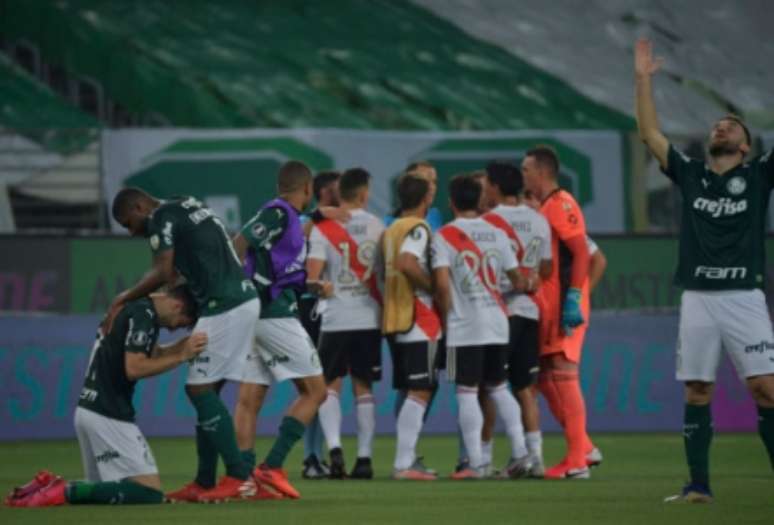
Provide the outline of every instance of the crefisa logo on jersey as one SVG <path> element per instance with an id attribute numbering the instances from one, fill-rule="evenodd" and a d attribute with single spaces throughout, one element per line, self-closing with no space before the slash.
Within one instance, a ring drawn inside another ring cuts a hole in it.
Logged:
<path id="1" fill-rule="evenodd" d="M 723 216 L 732 216 L 746 211 L 749 206 L 746 199 L 735 201 L 729 198 L 722 198 L 715 200 L 702 197 L 697 197 L 693 203 L 693 208 L 697 210 L 707 212 L 711 217 L 715 218 Z"/>
<path id="2" fill-rule="evenodd" d="M 733 195 L 738 195 L 742 194 L 745 190 L 747 185 L 745 179 L 739 176 L 735 176 L 727 182 L 726 188 L 729 193 Z"/>

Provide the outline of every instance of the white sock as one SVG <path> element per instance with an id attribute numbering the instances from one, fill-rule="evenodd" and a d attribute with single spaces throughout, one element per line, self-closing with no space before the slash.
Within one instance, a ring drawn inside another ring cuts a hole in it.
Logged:
<path id="1" fill-rule="evenodd" d="M 340 402 L 338 393 L 333 390 L 328 390 L 326 400 L 320 405 L 318 413 L 320 422 L 326 441 L 327 446 L 329 450 L 341 447 L 341 428 L 342 416 Z"/>
<path id="2" fill-rule="evenodd" d="M 494 440 L 492 439 L 488 441 L 482 441 L 481 445 L 482 453 L 482 464 L 486 465 L 488 464 L 492 464 Z"/>
<path id="3" fill-rule="evenodd" d="M 468 387 L 458 386 L 456 395 L 459 412 L 459 424 L 467 452 L 470 465 L 475 468 L 482 466 L 481 433 L 483 425 L 483 415 L 478 400 L 477 387 Z"/>
<path id="4" fill-rule="evenodd" d="M 373 395 L 369 394 L 365 394 L 357 397 L 356 402 L 357 431 L 358 451 L 357 458 L 369 458 L 372 456 L 372 446 L 375 430 L 375 407 Z"/>
<path id="5" fill-rule="evenodd" d="M 529 452 L 532 456 L 542 459 L 543 454 L 542 445 L 542 435 L 541 431 L 533 431 L 531 432 L 526 432 L 525 435 L 526 445 Z"/>
<path id="6" fill-rule="evenodd" d="M 520 458 L 526 456 L 528 452 L 526 446 L 520 406 L 508 389 L 506 384 L 504 383 L 498 386 L 488 388 L 488 392 L 490 397 L 495 403 L 498 413 L 504 424 L 505 430 L 511 444 L 511 454 L 512 458 Z"/>
<path id="7" fill-rule="evenodd" d="M 423 418 L 426 407 L 424 403 L 410 396 L 406 398 L 399 413 L 397 425 L 396 456 L 394 466 L 395 470 L 404 470 L 410 468 L 415 459 L 415 449 L 417 441 L 423 425 Z"/>

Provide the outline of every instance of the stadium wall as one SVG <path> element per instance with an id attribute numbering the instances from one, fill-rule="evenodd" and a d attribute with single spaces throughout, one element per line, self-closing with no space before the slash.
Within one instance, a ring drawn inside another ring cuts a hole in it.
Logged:
<path id="1" fill-rule="evenodd" d="M 104 312 L 112 298 L 138 280 L 150 264 L 150 250 L 145 241 L 123 237 L 75 238 L 28 236 L 0 236 L 0 314 L 12 312 L 38 312 L 68 314 L 98 314 Z M 592 304 L 595 310 L 653 310 L 672 309 L 678 305 L 680 291 L 671 282 L 677 259 L 677 238 L 661 236 L 607 236 L 594 234 L 595 239 L 608 259 L 607 270 L 592 297 Z M 774 236 L 765 241 L 768 264 L 766 287 L 769 304 L 774 304 Z M 5 337 L 0 334 L 0 344 Z"/>
<path id="2" fill-rule="evenodd" d="M 44 239 L 37 237 L 0 237 L 0 399 L 0 440 L 65 437 L 73 436 L 71 419 L 98 321 L 112 297 L 138 279 L 151 260 L 145 241 L 124 238 Z M 594 431 L 679 431 L 682 419 L 681 387 L 673 378 L 677 317 L 675 308 L 680 292 L 670 282 L 676 259 L 676 238 L 602 237 L 597 239 L 609 262 L 608 270 L 593 297 L 595 308 L 586 343 L 582 379 L 589 411 L 589 427 Z M 188 435 L 193 425 L 193 414 L 182 390 L 185 371 L 181 368 L 161 377 L 141 382 L 136 397 L 140 423 L 149 435 Z M 754 430 L 756 422 L 754 408 L 729 364 L 724 362 L 719 378 L 717 399 L 713 405 L 718 430 Z M 434 406 L 428 426 L 430 432 L 453 432 L 456 424 L 454 395 L 445 383 Z M 283 384 L 274 389 L 261 416 L 259 433 L 272 433 L 294 393 L 291 384 Z M 394 432 L 393 395 L 390 384 L 391 365 L 385 350 L 385 379 L 376 390 L 379 433 Z M 351 393 L 344 389 L 345 431 L 354 431 Z M 774 261 L 774 239 L 767 240 L 768 261 Z M 544 424 L 549 431 L 558 428 L 548 415 Z M 770 266 L 766 284 L 772 282 L 774 267 Z M 234 390 L 226 391 L 230 404 L 234 401 Z"/>
<path id="3" fill-rule="evenodd" d="M 547 130 L 482 132 L 411 132 L 332 129 L 292 129 L 206 130 L 173 128 L 102 130 L 103 195 L 108 203 L 123 186 L 138 186 L 157 196 L 192 195 L 206 202 L 232 231 L 249 220 L 259 205 L 275 194 L 275 176 L 282 162 L 292 159 L 304 161 L 314 170 L 364 166 L 373 174 L 368 208 L 378 215 L 387 215 L 394 207 L 392 187 L 394 180 L 410 162 L 429 159 L 437 168 L 439 182 L 435 203 L 446 221 L 451 218 L 448 205 L 447 182 L 454 174 L 481 169 L 492 159 L 518 159 L 535 144 L 544 143 L 554 147 L 562 160 L 560 182 L 574 194 L 583 208 L 588 228 L 600 233 L 622 233 L 626 231 L 626 190 L 629 173 L 625 165 L 627 143 L 624 132 L 585 130 L 575 131 Z M 123 232 L 118 224 L 111 222 L 112 232 Z"/>
<path id="4" fill-rule="evenodd" d="M 677 318 L 675 314 L 611 313 L 593 314 L 588 334 L 582 371 L 582 384 L 586 398 L 590 431 L 659 431 L 679 432 L 682 424 L 682 388 L 673 375 Z M 7 315 L 0 318 L 0 378 L 0 400 L 0 440 L 67 438 L 74 436 L 72 420 L 99 315 Z M 190 435 L 195 421 L 195 415 L 184 394 L 185 366 L 164 375 L 138 383 L 135 399 L 139 424 L 149 436 Z M 723 431 L 747 431 L 756 429 L 755 408 L 728 363 L 724 361 L 718 380 L 716 399 L 713 405 L 716 429 Z M 391 388 L 391 365 L 388 352 L 383 348 L 384 378 L 376 388 L 378 433 L 394 433 L 394 392 Z M 448 433 L 456 431 L 456 405 L 452 387 L 444 381 L 426 427 L 429 433 Z M 286 381 L 273 389 L 259 418 L 259 434 L 273 434 L 286 408 L 294 396 L 293 386 Z M 345 387 L 343 397 L 344 431 L 353 434 L 355 427 L 351 390 Z M 558 428 L 544 405 L 543 421 L 545 430 L 557 432 Z M 236 389 L 232 386 L 224 390 L 228 405 L 233 406 Z"/>

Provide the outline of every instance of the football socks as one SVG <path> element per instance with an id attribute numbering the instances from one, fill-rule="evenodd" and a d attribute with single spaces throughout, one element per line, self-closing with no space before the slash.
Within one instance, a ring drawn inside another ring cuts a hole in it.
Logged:
<path id="1" fill-rule="evenodd" d="M 375 406 L 373 394 L 365 394 L 357 397 L 356 402 L 357 433 L 358 451 L 357 458 L 370 458 L 372 454 L 372 445 L 375 432 Z"/>
<path id="2" fill-rule="evenodd" d="M 709 450 L 713 435 L 713 429 L 710 405 L 699 405 L 685 404 L 683 432 L 685 451 L 692 483 L 709 487 Z"/>
<path id="3" fill-rule="evenodd" d="M 65 499 L 72 504 L 159 504 L 163 502 L 163 493 L 157 490 L 129 480 L 108 482 L 70 482 L 65 490 Z"/>
<path id="4" fill-rule="evenodd" d="M 197 413 L 198 424 L 202 429 L 207 439 L 214 447 L 222 458 L 225 465 L 227 475 L 240 480 L 246 480 L 250 474 L 248 467 L 242 462 L 242 458 L 236 442 L 235 432 L 232 418 L 222 401 L 214 391 L 210 390 L 202 394 L 191 396 L 191 400 Z"/>
<path id="5" fill-rule="evenodd" d="M 772 469 L 774 469 L 774 408 L 770 408 L 758 406 L 758 430 L 768 453 Z"/>
<path id="6" fill-rule="evenodd" d="M 300 440 L 304 433 L 305 427 L 303 423 L 297 419 L 291 416 L 285 416 L 282 421 L 279 427 L 279 435 L 275 441 L 265 460 L 265 464 L 270 468 L 281 468 L 283 465 L 288 454 L 297 441 Z"/>
<path id="7" fill-rule="evenodd" d="M 423 419 L 426 409 L 426 405 L 421 401 L 409 396 L 403 403 L 397 422 L 396 456 L 394 466 L 395 470 L 404 470 L 410 468 L 414 461 L 416 444 L 423 425 Z"/>

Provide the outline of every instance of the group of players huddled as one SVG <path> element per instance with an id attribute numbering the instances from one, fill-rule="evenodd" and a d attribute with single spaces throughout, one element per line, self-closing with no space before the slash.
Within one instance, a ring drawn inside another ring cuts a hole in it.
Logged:
<path id="1" fill-rule="evenodd" d="M 434 481 L 438 473 L 426 467 L 414 451 L 436 389 L 439 369 L 455 384 L 459 411 L 460 459 L 452 479 L 543 477 L 557 479 L 585 478 L 602 457 L 586 433 L 585 407 L 577 375 L 583 339 L 589 318 L 589 294 L 604 270 L 605 259 L 586 235 L 583 214 L 572 196 L 558 186 L 559 161 L 552 149 L 539 145 L 527 152 L 520 167 L 504 162 L 490 163 L 482 173 L 457 175 L 448 184 L 453 221 L 441 227 L 437 209 L 431 208 L 437 185 L 435 168 L 425 161 L 410 165 L 397 182 L 399 207 L 386 228 L 383 221 L 366 211 L 370 175 L 362 168 L 313 175 L 305 165 L 294 160 L 282 166 L 277 178 L 278 198 L 267 202 L 232 241 L 214 213 L 193 197 L 162 201 L 131 187 L 117 193 L 112 216 L 133 235 L 149 238 L 154 265 L 136 285 L 115 298 L 98 332 L 74 420 L 87 480 L 71 483 L 44 470 L 6 497 L 10 506 L 30 507 L 77 503 L 160 503 L 165 499 L 152 453 L 135 423 L 132 395 L 136 381 L 190 361 L 186 392 L 197 413 L 196 436 L 198 469 L 192 482 L 165 497 L 169 500 L 209 502 L 229 500 L 299 498 L 282 467 L 291 448 L 305 435 L 304 477 L 347 477 L 340 437 L 342 415 L 339 398 L 343 377 L 351 376 L 357 407 L 358 456 L 349 478 L 372 478 L 371 451 L 375 425 L 373 382 L 380 379 L 382 338 L 390 345 L 396 390 L 397 442 L 393 478 Z M 647 39 L 639 39 L 634 50 L 636 113 L 640 136 L 667 176 L 683 190 L 682 225 L 676 283 L 682 287 L 676 378 L 685 383 L 684 446 L 691 479 L 680 492 L 664 501 L 711 502 L 709 454 L 713 433 L 710 405 L 721 349 L 726 349 L 757 406 L 759 433 L 774 469 L 774 334 L 762 289 L 765 275 L 764 240 L 768 200 L 774 186 L 774 150 L 746 161 L 752 146 L 750 132 L 738 115 L 723 116 L 710 129 L 707 162 L 692 160 L 674 148 L 659 129 L 650 80 L 662 65 Z M 287 379 L 294 381 L 299 395 L 287 410 L 273 446 L 258 467 L 254 451 L 256 419 L 270 384 Z M 564 432 L 568 448 L 563 462 L 544 470 L 536 392 L 540 390 Z M 511 446 L 511 461 L 499 472 L 491 468 L 493 425 L 499 414 Z M 157 345 L 159 329 L 194 325 L 193 334 L 171 345 Z M 233 419 L 218 394 L 226 379 L 241 383 Z M 302 214 L 315 196 L 319 206 L 306 222 Z M 329 464 L 321 461 L 323 436 L 329 451 Z M 227 473 L 215 482 L 219 457 Z"/>
<path id="2" fill-rule="evenodd" d="M 158 503 L 164 501 L 216 502 L 237 499 L 300 498 L 283 467 L 291 448 L 305 435 L 304 478 L 371 479 L 375 412 L 373 384 L 381 379 L 382 340 L 389 345 L 396 391 L 397 443 L 392 478 L 406 480 L 436 480 L 438 472 L 425 466 L 414 450 L 436 392 L 441 369 L 455 386 L 459 412 L 460 457 L 451 479 L 546 477 L 554 479 L 586 478 L 603 457 L 586 435 L 585 410 L 577 372 L 589 310 L 589 291 L 604 269 L 604 258 L 586 235 L 583 214 L 572 196 L 558 186 L 559 160 L 551 147 L 537 146 L 526 153 L 520 168 L 509 162 L 493 162 L 480 172 L 456 175 L 448 184 L 453 221 L 441 227 L 437 208 L 431 210 L 438 178 L 429 162 L 414 162 L 397 181 L 398 210 L 384 221 L 368 211 L 370 174 L 363 168 L 313 174 L 303 162 L 287 161 L 277 172 L 277 197 L 264 204 L 233 239 L 215 214 L 194 196 L 160 200 L 135 187 L 121 190 L 113 201 L 112 216 L 134 236 L 147 237 L 153 254 L 153 266 L 135 286 L 115 297 L 99 330 L 74 418 L 86 480 L 69 482 L 45 470 L 6 499 L 13 506 L 43 506 L 70 503 Z M 164 372 L 189 361 L 186 392 L 197 414 L 196 439 L 198 466 L 193 482 L 163 495 L 154 457 L 135 421 L 132 397 L 136 380 Z M 299 393 L 282 419 L 275 442 L 258 466 L 254 449 L 257 417 L 271 384 L 292 379 Z M 536 389 L 543 393 L 569 444 L 564 461 L 544 470 Z M 341 390 L 344 377 L 350 376 L 356 404 L 357 452 L 354 467 L 347 473 L 341 439 Z M 501 417 L 511 450 L 511 460 L 500 470 L 491 467 L 495 417 Z M 160 329 L 193 326 L 192 334 L 171 345 L 157 344 Z M 227 379 L 240 383 L 233 418 L 218 394 Z M 226 474 L 216 479 L 219 458 L 224 462 Z M 328 462 L 323 461 L 322 438 L 328 446 Z M 316 210 L 303 214 L 316 198 Z"/>

